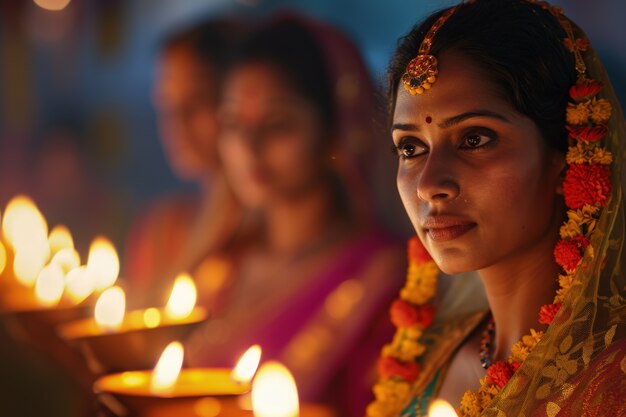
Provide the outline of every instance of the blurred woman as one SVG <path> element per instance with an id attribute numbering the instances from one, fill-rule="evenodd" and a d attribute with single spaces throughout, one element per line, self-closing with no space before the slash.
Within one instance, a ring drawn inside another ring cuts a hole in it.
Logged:
<path id="1" fill-rule="evenodd" d="M 218 161 L 216 146 L 217 125 L 216 114 L 217 100 L 227 53 L 244 29 L 239 22 L 228 20 L 215 20 L 202 23 L 169 36 L 163 44 L 159 56 L 153 94 L 160 136 L 166 157 L 176 177 L 182 181 L 197 183 L 198 192 L 169 196 L 153 203 L 136 221 L 131 231 L 126 256 L 126 275 L 136 286 L 138 294 L 148 293 L 150 302 L 160 302 L 178 272 L 188 267 L 213 248 L 226 244 L 239 222 L 238 210 L 225 183 Z"/>
<path id="2" fill-rule="evenodd" d="M 343 403 L 342 415 L 361 414 L 368 395 L 367 378 L 375 352 L 381 345 L 376 336 L 377 324 L 386 325 L 384 315 L 393 292 L 399 288 L 404 262 L 397 246 L 377 228 L 374 210 L 366 191 L 369 164 L 365 157 L 377 154 L 374 119 L 374 89 L 356 49 L 342 34 L 323 24 L 294 16 L 284 16 L 261 28 L 242 45 L 226 78 L 219 114 L 221 126 L 218 147 L 228 181 L 241 204 L 249 214 L 250 233 L 242 236 L 235 251 L 220 258 L 229 266 L 221 286 L 212 300 L 199 300 L 214 307 L 215 318 L 190 341 L 190 353 L 195 363 L 231 365 L 248 346 L 257 343 L 262 346 L 264 359 L 277 358 L 293 371 L 302 399 Z M 204 277 L 200 273 L 196 277 L 202 288 L 204 280 L 216 280 L 216 276 Z"/>

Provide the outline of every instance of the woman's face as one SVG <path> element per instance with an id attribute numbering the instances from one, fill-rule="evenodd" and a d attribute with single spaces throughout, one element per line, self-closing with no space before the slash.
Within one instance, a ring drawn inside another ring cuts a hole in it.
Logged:
<path id="1" fill-rule="evenodd" d="M 239 67 L 228 77 L 219 114 L 221 131 L 218 146 L 221 159 L 228 178 L 235 192 L 244 205 L 260 209 L 273 202 L 298 199 L 325 181 L 324 173 L 328 168 L 324 156 L 323 135 L 327 134 L 321 123 L 319 114 L 311 103 L 294 91 L 280 71 L 268 64 L 250 63 Z"/>
<path id="2" fill-rule="evenodd" d="M 214 74 L 211 69 L 198 58 L 190 49 L 183 47 L 176 47 L 167 51 L 162 55 L 158 64 L 153 96 L 156 111 L 160 137 L 164 147 L 166 157 L 176 176 L 183 180 L 197 180 L 203 178 L 215 169 L 217 161 L 216 141 L 217 129 Z"/>
<path id="3" fill-rule="evenodd" d="M 493 87 L 471 60 L 460 54 L 442 53 L 439 62 L 439 78 L 430 90 L 421 95 L 411 96 L 402 86 L 398 89 L 392 131 L 394 145 L 398 148 L 399 162 L 397 181 L 402 200 L 418 235 L 441 269 L 449 274 L 483 269 L 524 254 L 542 242 L 555 240 L 554 231 L 562 221 L 564 207 L 560 195 L 561 173 L 564 167 L 564 155 L 548 148 L 534 122 L 518 112 L 497 95 Z"/>

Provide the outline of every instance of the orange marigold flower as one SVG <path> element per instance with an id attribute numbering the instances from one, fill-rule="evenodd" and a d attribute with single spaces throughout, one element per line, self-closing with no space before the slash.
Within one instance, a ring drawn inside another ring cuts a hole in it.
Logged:
<path id="1" fill-rule="evenodd" d="M 391 320 L 394 325 L 399 328 L 403 328 L 410 327 L 414 326 L 417 322 L 418 318 L 418 313 L 415 307 L 403 300 L 397 299 L 392 303 L 390 311 Z"/>
<path id="2" fill-rule="evenodd" d="M 391 357 L 381 357 L 378 362 L 377 365 L 378 372 L 381 377 L 385 379 L 395 377 L 401 378 L 408 382 L 413 382 L 419 374 L 420 370 L 419 364 L 415 362 L 401 362 Z"/>
<path id="3" fill-rule="evenodd" d="M 555 247 L 554 252 L 555 260 L 565 271 L 570 272 L 574 271 L 581 259 L 585 249 L 589 244 L 589 240 L 581 235 L 568 240 L 560 240 Z"/>
<path id="4" fill-rule="evenodd" d="M 591 113 L 589 106 L 589 100 L 578 104 L 568 103 L 566 111 L 566 120 L 568 124 L 576 126 L 587 124 Z"/>
<path id="5" fill-rule="evenodd" d="M 513 373 L 517 372 L 517 371 L 521 365 L 521 363 L 520 362 L 512 361 L 514 362 L 510 362 L 510 364 L 509 364 Z"/>
<path id="6" fill-rule="evenodd" d="M 513 373 L 512 367 L 507 363 L 503 361 L 495 361 L 487 370 L 487 375 L 488 381 L 500 388 L 504 387 L 507 384 Z"/>
<path id="7" fill-rule="evenodd" d="M 539 323 L 548 325 L 551 324 L 561 307 L 561 303 L 556 303 L 554 304 L 548 304 L 541 307 L 539 313 Z"/>
<path id="8" fill-rule="evenodd" d="M 478 417 L 482 411 L 482 408 L 479 401 L 478 397 L 475 392 L 470 391 L 466 391 L 462 397 L 459 410 L 462 416 L 473 417 Z"/>
<path id="9" fill-rule="evenodd" d="M 591 127 L 586 126 L 582 127 L 575 127 L 565 126 L 569 132 L 568 138 L 571 140 L 576 140 L 590 142 L 594 142 L 602 140 L 608 132 L 608 127 L 603 124 Z"/>
<path id="10" fill-rule="evenodd" d="M 598 99 L 600 100 L 593 99 L 590 108 L 590 116 L 594 123 L 606 123 L 610 119 L 612 111 L 612 107 L 610 103 L 605 99 Z"/>
<path id="11" fill-rule="evenodd" d="M 603 84 L 597 81 L 593 80 L 587 80 L 582 82 L 578 82 L 570 88 L 569 92 L 571 98 L 577 102 L 583 101 L 595 95 L 601 91 L 603 87 Z"/>
<path id="12" fill-rule="evenodd" d="M 577 209 L 581 208 L 586 204 L 593 205 L 597 204 L 604 205 L 608 199 L 611 193 L 610 170 L 605 165 L 572 164 L 567 171 L 565 180 L 563 184 L 563 191 L 565 198 L 566 205 L 572 209 Z"/>
<path id="13" fill-rule="evenodd" d="M 425 248 L 420 240 L 416 235 L 409 240 L 408 245 L 408 256 L 409 262 L 413 262 L 422 263 L 432 260 L 432 258 Z"/>

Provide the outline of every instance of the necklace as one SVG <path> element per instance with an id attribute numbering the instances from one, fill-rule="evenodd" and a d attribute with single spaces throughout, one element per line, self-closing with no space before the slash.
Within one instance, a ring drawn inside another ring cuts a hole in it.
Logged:
<path id="1" fill-rule="evenodd" d="M 486 327 L 483 331 L 481 340 L 480 345 L 479 354 L 481 365 L 486 371 L 492 364 L 491 353 L 492 355 L 491 348 L 493 344 L 493 337 L 495 333 L 495 322 L 491 316 Z"/>

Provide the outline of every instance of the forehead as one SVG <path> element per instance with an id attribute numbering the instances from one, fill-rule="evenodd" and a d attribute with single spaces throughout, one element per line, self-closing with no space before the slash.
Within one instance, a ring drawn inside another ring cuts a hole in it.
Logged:
<path id="1" fill-rule="evenodd" d="M 439 62 L 438 66 L 439 72 L 437 80 L 433 85 L 431 89 L 420 95 L 411 95 L 401 84 L 398 89 L 393 117 L 394 123 L 407 123 L 418 119 L 422 120 L 430 115 L 435 122 L 475 109 L 489 110 L 503 114 L 511 114 L 516 113 L 512 106 L 498 94 L 494 83 L 489 80 L 487 72 L 481 69 L 470 59 L 461 54 L 446 52 L 437 57 Z"/>

